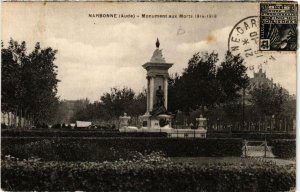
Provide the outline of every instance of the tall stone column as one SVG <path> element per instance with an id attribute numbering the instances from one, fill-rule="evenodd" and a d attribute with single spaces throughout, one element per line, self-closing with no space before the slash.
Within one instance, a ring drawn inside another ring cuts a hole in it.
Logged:
<path id="1" fill-rule="evenodd" d="M 150 77 L 150 98 L 149 105 L 150 103 L 149 110 L 150 111 L 154 110 L 153 109 L 154 94 L 154 78 L 152 77 Z"/>
<path id="2" fill-rule="evenodd" d="M 165 76 L 164 81 L 164 105 L 167 110 L 168 96 L 168 80 Z"/>
<path id="3" fill-rule="evenodd" d="M 147 77 L 147 112 L 151 111 L 150 110 L 150 102 L 149 104 L 150 100 L 150 79 L 151 78 Z"/>

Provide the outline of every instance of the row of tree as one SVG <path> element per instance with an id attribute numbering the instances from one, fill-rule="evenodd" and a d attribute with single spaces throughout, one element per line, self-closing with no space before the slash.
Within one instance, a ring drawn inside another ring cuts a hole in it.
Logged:
<path id="1" fill-rule="evenodd" d="M 196 54 L 189 60 L 187 68 L 185 68 L 182 75 L 176 75 L 170 80 L 169 93 L 169 108 L 175 115 L 179 111 L 183 111 L 186 116 L 194 116 L 195 112 L 203 115 L 209 119 L 211 123 L 219 123 L 232 125 L 237 123 L 242 126 L 246 122 L 261 122 L 273 118 L 276 122 L 284 119 L 292 122 L 295 117 L 295 101 L 291 101 L 287 92 L 280 86 L 263 84 L 250 89 L 249 85 L 250 83 L 249 78 L 246 73 L 247 68 L 245 67 L 243 58 L 238 55 L 233 55 L 229 52 L 226 53 L 224 61 L 218 64 L 218 53 L 213 53 Z M 195 123 L 195 118 L 191 118 L 190 122 Z"/>
<path id="2" fill-rule="evenodd" d="M 169 80 L 169 88 L 168 109 L 180 119 L 179 114 L 183 112 L 185 117 L 192 117 L 190 122 L 195 123 L 195 114 L 201 114 L 210 119 L 212 123 L 222 121 L 223 124 L 229 124 L 242 123 L 248 121 L 262 121 L 275 115 L 278 118 L 290 119 L 294 117 L 295 113 L 293 109 L 294 105 L 288 102 L 288 96 L 281 87 L 275 86 L 264 86 L 256 87 L 251 90 L 247 89 L 249 84 L 249 78 L 246 72 L 247 68 L 245 67 L 243 58 L 238 55 L 233 55 L 229 52 L 227 52 L 223 61 L 218 65 L 219 58 L 217 53 L 214 52 L 210 53 L 196 53 L 189 61 L 187 67 L 181 75 L 175 74 L 175 76 Z M 93 102 L 81 107 L 77 107 L 71 121 L 81 120 L 96 121 L 100 119 L 107 121 L 117 118 L 127 112 L 129 116 L 137 117 L 145 113 L 146 109 L 146 92 L 135 94 L 133 90 L 129 88 L 118 89 L 114 88 L 109 92 L 102 95 L 99 101 Z M 247 97 L 244 96 L 247 91 Z"/>
<path id="3" fill-rule="evenodd" d="M 186 115 L 193 116 L 197 110 L 212 121 L 216 121 L 221 118 L 228 122 L 240 122 L 249 119 L 261 120 L 273 116 L 280 118 L 295 118 L 295 102 L 290 101 L 287 94 L 281 87 L 275 86 L 261 86 L 247 91 L 249 104 L 245 107 L 245 92 L 249 84 L 249 79 L 246 73 L 247 68 L 245 67 L 243 58 L 238 55 L 233 55 L 229 52 L 226 53 L 223 61 L 219 63 L 218 53 L 213 52 L 211 53 L 196 53 L 188 62 L 188 64 L 181 75 L 175 74 L 175 76 L 169 80 L 168 108 L 174 115 L 181 111 Z M 59 117 L 64 116 L 69 112 L 64 110 L 63 102 L 60 102 L 57 96 L 57 67 L 54 62 L 56 58 L 57 51 L 49 47 L 42 50 L 39 43 L 36 43 L 34 50 L 28 54 L 25 42 L 19 43 L 11 39 L 5 49 L 2 41 L 1 60 L 2 69 L 1 74 L 2 92 L 1 90 L 2 103 L 1 101 L 2 112 L 12 112 L 16 115 L 23 117 L 29 118 L 36 123 L 50 123 L 64 121 Z M 131 89 L 126 87 L 122 89 L 112 88 L 109 92 L 105 93 L 101 96 L 99 101 L 92 103 L 87 100 L 77 103 L 74 108 L 74 112 L 71 116 L 71 121 L 75 122 L 76 120 L 95 121 L 99 120 L 108 121 L 115 119 L 127 112 L 129 116 L 137 117 L 146 112 L 146 92 L 136 93 Z"/>
<path id="4" fill-rule="evenodd" d="M 57 84 L 59 81 L 57 78 L 57 67 L 54 62 L 56 58 L 57 51 L 49 47 L 44 49 L 40 48 L 40 43 L 36 43 L 34 50 L 28 54 L 26 44 L 24 41 L 20 43 L 11 39 L 8 44 L 8 47 L 5 48 L 2 41 L 1 60 L 1 82 L 2 86 L 1 95 L 1 104 L 2 112 L 11 112 L 18 116 L 30 119 L 35 123 L 50 122 L 52 121 L 58 104 L 57 89 Z"/>
<path id="5" fill-rule="evenodd" d="M 89 121 L 97 122 L 98 121 L 103 121 L 110 122 L 117 119 L 125 113 L 125 112 L 129 114 L 133 117 L 137 117 L 142 114 L 146 112 L 146 92 L 144 91 L 138 94 L 137 94 L 131 89 L 126 87 L 122 89 L 112 88 L 109 92 L 105 93 L 100 97 L 100 101 L 98 101 L 91 103 L 87 100 L 87 104 L 79 106 L 80 105 L 74 106 L 74 114 L 71 118 L 71 122 L 75 122 L 76 120 Z"/>

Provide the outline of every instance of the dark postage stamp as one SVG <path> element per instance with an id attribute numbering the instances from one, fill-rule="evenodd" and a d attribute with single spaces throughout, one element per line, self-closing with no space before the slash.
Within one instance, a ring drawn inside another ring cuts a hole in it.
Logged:
<path id="1" fill-rule="evenodd" d="M 298 4 L 295 2 L 268 2 L 260 4 L 260 39 L 259 50 L 264 51 L 297 51 L 297 31 L 298 9 Z"/>

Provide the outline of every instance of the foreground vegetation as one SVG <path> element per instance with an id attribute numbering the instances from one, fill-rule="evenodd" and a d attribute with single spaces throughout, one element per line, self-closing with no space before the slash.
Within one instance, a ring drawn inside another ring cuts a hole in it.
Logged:
<path id="1" fill-rule="evenodd" d="M 50 137 L 21 135 L 10 137 L 1 137 L 1 186 L 3 190 L 16 191 L 73 191 L 77 190 L 88 191 L 287 191 L 295 187 L 295 164 L 284 163 L 280 165 L 270 161 L 263 161 L 251 159 L 241 159 L 243 140 L 230 138 L 216 139 L 192 139 L 157 137 L 123 137 L 80 137 L 80 130 L 75 137 L 58 137 L 54 135 Z M 295 140 L 272 140 L 274 154 L 279 157 L 286 158 L 295 157 Z M 185 157 L 205 157 L 207 161 L 198 160 L 194 164 Z M 85 134 L 92 134 L 96 132 L 90 131 Z M 178 158 L 182 160 L 173 161 Z M 223 157 L 222 161 L 218 160 Z"/>
<path id="2" fill-rule="evenodd" d="M 119 161 L 98 163 L 94 162 L 52 162 L 54 161 L 42 162 L 34 159 L 30 160 L 17 161 L 13 158 L 7 157 L 2 162 L 2 189 L 7 190 L 34 190 L 43 191 L 47 190 L 54 191 L 68 190 L 101 191 L 288 191 L 295 186 L 295 165 L 279 166 L 272 163 L 240 164 L 226 164 L 226 163 L 198 165 L 192 164 L 182 164 L 174 163 L 160 153 L 156 152 L 148 155 L 144 155 L 137 153 L 129 160 L 125 160 L 119 159 Z"/>
<path id="3" fill-rule="evenodd" d="M 2 156 L 9 155 L 22 159 L 27 159 L 33 156 L 40 158 L 44 161 L 92 161 L 96 162 L 113 161 L 121 158 L 126 159 L 131 158 L 130 154 L 134 151 L 144 153 L 145 151 L 152 152 L 163 151 L 168 157 L 194 157 L 205 156 L 209 157 L 216 156 L 235 156 L 240 157 L 242 154 L 242 139 L 199 139 L 167 138 L 91 138 L 75 137 L 73 138 L 2 138 Z"/>

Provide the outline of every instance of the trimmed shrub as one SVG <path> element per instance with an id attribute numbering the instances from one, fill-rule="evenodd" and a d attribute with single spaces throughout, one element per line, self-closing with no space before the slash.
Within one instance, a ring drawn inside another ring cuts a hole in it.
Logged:
<path id="1" fill-rule="evenodd" d="M 272 147 L 273 145 L 272 151 L 275 156 L 281 158 L 292 158 L 296 157 L 296 140 L 290 140 L 287 139 L 283 140 L 273 140 L 271 143 Z"/>
<path id="2" fill-rule="evenodd" d="M 2 137 L 167 137 L 167 133 L 135 132 L 128 133 L 120 132 L 117 130 L 89 130 L 87 129 L 81 130 L 77 128 L 76 130 L 69 129 L 59 130 L 51 130 L 47 129 L 41 130 L 8 130 L 10 129 L 2 130 L 1 133 Z M 269 141 L 273 139 L 295 139 L 296 135 L 295 134 L 281 133 L 277 133 L 255 132 L 233 132 L 231 133 L 227 132 L 207 131 L 207 138 L 242 138 L 248 140 L 265 140 L 265 139 Z M 61 128 L 61 124 L 56 124 L 51 128 Z"/>
<path id="3" fill-rule="evenodd" d="M 1 172 L 1 184 L 2 189 L 10 191 L 73 191 L 77 190 L 84 191 L 179 191 L 260 191 L 266 192 L 270 191 L 288 191 L 295 186 L 295 166 L 277 166 L 273 164 L 240 165 L 216 164 L 199 165 L 191 164 L 175 164 L 167 161 L 161 162 L 145 158 L 145 161 L 119 161 L 110 163 L 74 162 L 49 162 L 27 161 L 3 161 Z"/>
<path id="4" fill-rule="evenodd" d="M 231 138 L 231 135 L 227 132 L 214 132 L 208 131 L 207 134 L 207 138 Z"/>
<path id="5" fill-rule="evenodd" d="M 241 132 L 243 131 L 238 132 L 236 131 L 231 133 L 227 132 L 214 131 L 211 131 L 207 132 L 207 137 L 210 138 L 240 138 L 248 140 L 265 140 L 265 139 L 269 141 L 275 139 L 295 139 L 296 137 L 296 135 L 295 134 L 285 133 L 279 133 L 261 132 Z"/>
<path id="6" fill-rule="evenodd" d="M 77 131 L 72 130 L 68 130 L 62 130 L 12 130 L 3 130 L 1 133 L 2 137 L 167 137 L 167 133 L 163 133 L 157 132 L 158 133 L 144 132 L 139 132 L 125 133 L 117 131 L 105 131 L 85 130 L 80 130 L 82 131 L 76 130 Z M 59 125 L 55 125 L 56 127 L 61 125 L 57 124 Z"/>
<path id="7" fill-rule="evenodd" d="M 23 159 L 27 159 L 31 157 L 38 157 L 44 160 L 49 161 L 53 160 L 58 161 L 112 161 L 121 157 L 126 159 L 131 151 L 143 152 L 162 151 L 168 156 L 173 157 L 190 157 L 207 156 L 205 157 L 216 156 L 220 157 L 225 156 L 242 156 L 242 139 L 199 139 L 167 138 L 71 138 L 67 137 L 65 138 L 49 138 L 45 139 L 41 138 L 2 138 L 2 155 L 11 155 Z"/>
<path id="8" fill-rule="evenodd" d="M 295 139 L 296 137 L 296 135 L 295 134 L 281 133 L 262 133 L 256 132 L 258 133 L 232 133 L 232 137 L 235 138 L 242 138 L 248 140 L 265 140 L 265 139 L 269 141 L 275 139 Z"/>

